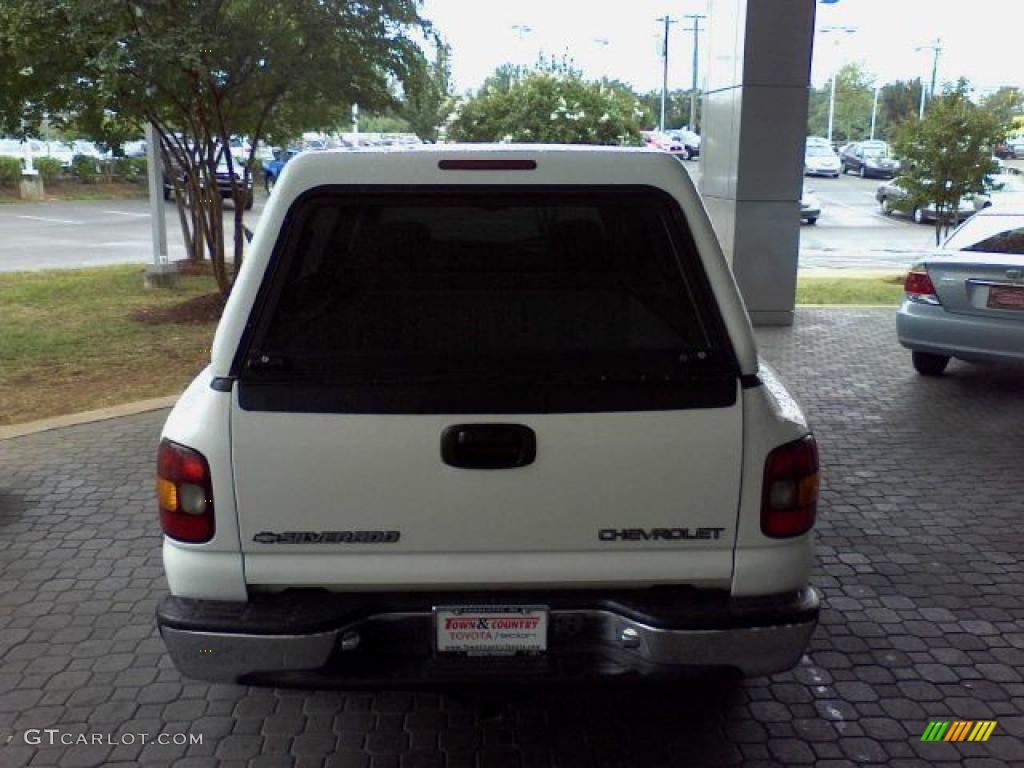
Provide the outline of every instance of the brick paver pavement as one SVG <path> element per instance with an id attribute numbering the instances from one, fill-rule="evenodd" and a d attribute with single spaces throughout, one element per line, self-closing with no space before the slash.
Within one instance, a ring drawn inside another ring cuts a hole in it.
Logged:
<path id="1" fill-rule="evenodd" d="M 942 380 L 920 379 L 894 341 L 893 312 L 876 310 L 801 310 L 795 328 L 759 330 L 763 352 L 802 399 L 819 437 L 825 474 L 815 582 L 827 598 L 821 625 L 802 664 L 790 673 L 735 683 L 705 682 L 655 688 L 545 687 L 369 692 L 307 692 L 206 684 L 182 679 L 169 663 L 154 629 L 153 608 L 164 591 L 152 494 L 153 455 L 163 411 L 0 442 L 0 764 L 78 766 L 120 764 L 423 767 L 743 765 L 1024 765 L 1024 368 L 954 365 Z M 203 744 L 102 744 L 55 746 L 25 744 L 25 730 L 51 728 L 58 740 L 90 733 L 125 741 L 128 734 L 199 734 Z M 920 736 L 929 719 L 995 719 L 999 724 L 988 743 L 921 743 Z"/>

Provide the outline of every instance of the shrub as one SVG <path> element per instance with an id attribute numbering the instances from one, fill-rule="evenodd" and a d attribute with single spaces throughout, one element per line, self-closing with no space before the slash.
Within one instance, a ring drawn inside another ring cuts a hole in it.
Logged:
<path id="1" fill-rule="evenodd" d="M 60 160 L 50 157 L 41 157 L 34 159 L 33 164 L 34 168 L 38 171 L 44 182 L 49 183 L 59 178 L 63 171 L 63 166 Z"/>
<path id="2" fill-rule="evenodd" d="M 95 159 L 87 156 L 79 155 L 75 155 L 72 160 L 71 169 L 71 173 L 75 178 L 84 183 L 94 183 L 98 174 L 98 165 Z"/>
<path id="3" fill-rule="evenodd" d="M 18 158 L 2 156 L 0 156 L 0 184 L 5 186 L 14 185 L 21 179 L 22 173 L 21 163 Z"/>
<path id="4" fill-rule="evenodd" d="M 136 176 L 145 179 L 148 175 L 148 166 L 146 157 L 136 157 L 134 158 L 128 158 L 129 161 L 135 169 Z"/>
<path id="5" fill-rule="evenodd" d="M 141 158 L 118 157 L 109 160 L 111 177 L 119 181 L 137 181 L 145 179 L 146 173 L 146 158 Z"/>

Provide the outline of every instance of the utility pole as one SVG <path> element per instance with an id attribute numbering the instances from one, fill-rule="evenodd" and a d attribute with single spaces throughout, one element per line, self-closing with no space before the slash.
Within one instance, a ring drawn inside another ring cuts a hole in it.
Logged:
<path id="1" fill-rule="evenodd" d="M 659 130 L 664 133 L 666 126 L 666 105 L 668 85 L 668 68 L 669 34 L 670 24 L 675 23 L 676 20 L 666 16 L 656 19 L 664 23 L 664 31 L 662 51 L 663 57 L 663 78 Z"/>
<path id="2" fill-rule="evenodd" d="M 831 82 L 827 132 L 827 137 L 830 143 L 832 142 L 834 121 L 834 117 L 836 96 L 836 77 L 840 68 L 837 62 L 831 78 Z M 857 31 L 855 27 L 849 26 L 828 26 L 820 28 L 822 33 L 842 32 L 848 34 L 852 34 Z M 836 36 L 835 41 L 837 51 L 840 38 Z"/>
<path id="3" fill-rule="evenodd" d="M 876 120 L 879 98 L 881 87 L 880 85 L 875 85 L 871 120 L 870 139 L 875 139 Z"/>
<path id="4" fill-rule="evenodd" d="M 932 43 L 915 47 L 916 51 L 932 50 L 933 56 L 930 87 L 928 95 L 929 99 L 933 98 L 936 86 L 937 66 L 939 55 L 943 48 L 941 38 L 936 38 Z M 921 84 L 921 96 L 919 108 L 919 119 L 923 117 L 924 109 L 926 100 L 924 82 L 922 77 Z"/>
<path id="5" fill-rule="evenodd" d="M 933 62 L 929 94 L 930 99 L 934 98 L 935 89 L 936 87 L 937 65 L 939 55 L 942 50 L 942 41 L 937 37 L 933 45 Z"/>
<path id="6" fill-rule="evenodd" d="M 692 28 L 689 28 L 685 31 L 693 31 L 693 36 L 692 83 L 690 99 L 690 107 L 689 130 L 696 131 L 696 109 L 698 86 L 698 65 L 699 35 L 701 30 L 699 24 L 700 20 L 707 18 L 706 15 L 696 14 L 688 14 L 684 17 L 692 20 Z"/>

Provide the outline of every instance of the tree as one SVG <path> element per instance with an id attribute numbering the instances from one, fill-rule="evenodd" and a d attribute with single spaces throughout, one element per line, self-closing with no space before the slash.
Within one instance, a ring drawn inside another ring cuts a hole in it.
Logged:
<path id="1" fill-rule="evenodd" d="M 1015 118 L 1024 114 L 1024 94 L 1019 88 L 1010 86 L 1003 86 L 984 98 L 981 103 L 983 107 L 993 112 L 1008 131 L 1012 129 Z"/>
<path id="2" fill-rule="evenodd" d="M 361 133 L 408 133 L 413 132 L 410 124 L 407 120 L 392 112 L 381 115 L 369 115 L 361 116 L 359 120 L 359 129 Z"/>
<path id="3" fill-rule="evenodd" d="M 969 86 L 965 80 L 961 80 L 931 101 L 923 119 L 906 120 L 896 131 L 893 148 L 903 160 L 905 169 L 904 184 L 908 194 L 907 203 L 915 208 L 934 203 L 937 213 L 935 227 L 936 245 L 940 242 L 943 229 L 947 231 L 957 220 L 960 200 L 969 194 L 982 191 L 989 185 L 995 168 L 990 150 L 1005 129 L 999 113 L 972 103 L 968 97 Z"/>
<path id="4" fill-rule="evenodd" d="M 639 132 L 643 126 L 645 112 L 635 97 L 610 82 L 585 81 L 580 72 L 564 60 L 543 62 L 535 69 L 501 66 L 475 94 L 457 103 L 447 125 L 447 136 L 455 140 L 475 142 L 503 142 L 635 145 L 640 143 Z"/>
<path id="5" fill-rule="evenodd" d="M 437 50 L 435 59 L 429 66 L 418 71 L 419 81 L 410 84 L 410 90 L 405 96 L 396 116 L 404 120 L 410 130 L 423 139 L 432 141 L 436 140 L 440 128 L 452 105 L 453 94 L 451 82 L 450 47 L 439 40 L 436 45 Z"/>
<path id="6" fill-rule="evenodd" d="M 920 78 L 908 81 L 897 81 L 889 83 L 882 87 L 879 96 L 877 135 L 889 139 L 893 136 L 896 128 L 906 120 L 916 118 L 919 111 L 922 84 Z"/>
<path id="7" fill-rule="evenodd" d="M 295 136 L 303 130 L 340 123 L 353 102 L 380 111 L 395 103 L 395 83 L 415 83 L 425 60 L 410 33 L 426 27 L 413 0 L 0 0 L 0 119 L 7 127 L 44 113 L 65 115 L 68 120 L 94 120 L 115 110 L 119 119 L 155 126 L 167 175 L 173 184 L 186 244 L 192 259 L 209 255 L 221 291 L 227 295 L 243 259 L 243 215 L 255 149 L 263 136 Z M 223 211 L 217 184 L 217 168 L 227 164 L 234 207 L 232 270 L 227 267 Z M 227 148 L 232 136 L 247 136 L 253 149 L 235 180 L 235 162 Z"/>
<path id="8" fill-rule="evenodd" d="M 868 138 L 874 97 L 873 80 L 858 63 L 847 63 L 841 67 L 835 75 L 836 83 L 835 103 L 833 119 L 833 139 L 842 142 Z M 808 121 L 808 134 L 822 136 L 827 135 L 829 106 L 831 97 L 831 83 L 827 83 L 823 88 L 812 90 L 809 100 Z"/>
<path id="9" fill-rule="evenodd" d="M 690 126 L 690 100 L 691 92 L 688 88 L 669 91 L 666 95 L 666 129 L 675 129 L 685 126 L 694 130 L 699 133 L 701 124 L 702 112 L 702 100 L 698 92 L 697 105 L 696 126 Z M 661 99 L 661 90 L 648 91 L 638 97 L 649 115 L 646 126 L 655 126 L 660 121 Z"/>
<path id="10" fill-rule="evenodd" d="M 64 129 L 73 128 L 75 133 L 86 137 L 98 143 L 102 148 L 110 150 L 114 156 L 121 156 L 123 145 L 139 135 L 141 129 L 136 121 L 124 117 L 113 109 L 96 104 L 86 106 L 74 116 L 73 123 L 59 116 L 55 120 L 58 127 Z"/>

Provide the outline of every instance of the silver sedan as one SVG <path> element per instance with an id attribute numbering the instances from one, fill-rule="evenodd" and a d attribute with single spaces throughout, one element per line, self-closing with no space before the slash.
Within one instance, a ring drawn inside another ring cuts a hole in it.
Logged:
<path id="1" fill-rule="evenodd" d="M 1002 208 L 994 206 L 983 210 L 962 225 L 946 240 L 938 254 L 914 265 L 905 279 L 905 297 L 897 316 L 898 341 L 912 352 L 913 366 L 922 375 L 937 376 L 943 373 L 952 357 L 968 361 L 1024 361 L 1024 207 Z"/>

